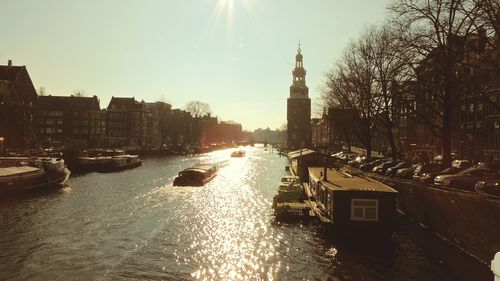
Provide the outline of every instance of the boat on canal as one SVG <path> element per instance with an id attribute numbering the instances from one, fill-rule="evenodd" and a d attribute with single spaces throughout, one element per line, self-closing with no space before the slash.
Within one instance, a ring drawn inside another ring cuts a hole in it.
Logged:
<path id="1" fill-rule="evenodd" d="M 63 159 L 57 158 L 37 158 L 15 157 L 0 157 L 0 193 L 4 194 L 17 193 L 22 193 L 27 191 L 60 186 L 66 182 L 70 174 L 70 173 L 65 164 Z"/>
<path id="2" fill-rule="evenodd" d="M 281 220 L 290 220 L 297 219 L 302 220 L 310 218 L 310 205 L 304 201 L 305 197 L 304 189 L 300 183 L 300 180 L 298 176 L 289 175 L 282 178 L 277 190 L 278 194 L 273 199 L 273 207 L 276 219 Z"/>
<path id="3" fill-rule="evenodd" d="M 346 170 L 326 169 L 323 167 L 309 167 L 309 182 L 307 183 L 308 193 L 316 205 L 313 209 L 318 217 L 323 218 L 322 221 L 331 222 L 334 227 L 342 229 L 355 230 L 372 230 L 383 233 L 390 233 L 394 225 L 397 211 L 396 208 L 396 197 L 398 192 L 390 187 L 382 183 L 362 175 L 357 175 Z M 326 178 L 324 174 L 326 171 Z"/>
<path id="4" fill-rule="evenodd" d="M 139 166 L 143 163 L 142 162 L 137 155 L 127 155 L 123 150 L 111 149 L 94 149 L 85 152 L 85 155 L 78 158 L 70 163 L 72 170 L 76 172 L 94 172 L 92 171 L 109 172 L 118 171 Z"/>
<path id="5" fill-rule="evenodd" d="M 97 171 L 102 172 L 115 172 L 133 168 L 138 167 L 142 165 L 142 161 L 143 160 L 139 159 L 138 155 L 120 155 L 118 156 L 113 156 L 108 160 L 101 162 L 97 169 Z"/>
<path id="6" fill-rule="evenodd" d="M 303 201 L 304 197 L 304 192 L 303 188 L 300 183 L 299 177 L 289 175 L 282 178 L 277 190 L 278 192 L 277 196 L 275 197 L 277 202 L 294 201 Z"/>
<path id="7" fill-rule="evenodd" d="M 173 186 L 203 186 L 214 178 L 217 174 L 217 167 L 214 165 L 204 164 L 200 164 L 189 168 L 184 169 L 183 171 L 179 172 L 178 176 L 174 179 Z"/>
<path id="8" fill-rule="evenodd" d="M 235 150 L 237 151 L 233 151 L 231 154 L 231 157 L 242 158 L 240 157 L 245 157 L 246 153 L 244 150 Z"/>

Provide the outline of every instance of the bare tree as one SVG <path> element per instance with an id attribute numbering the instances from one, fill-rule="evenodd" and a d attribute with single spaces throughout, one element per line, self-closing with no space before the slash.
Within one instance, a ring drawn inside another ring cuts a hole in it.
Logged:
<path id="1" fill-rule="evenodd" d="M 190 101 L 186 106 L 186 111 L 188 111 L 193 117 L 197 118 L 202 117 L 208 115 L 210 115 L 212 112 L 208 103 L 206 103 L 199 101 Z"/>
<path id="2" fill-rule="evenodd" d="M 372 68 L 367 70 L 373 75 L 374 83 L 373 91 L 377 102 L 377 124 L 376 128 L 386 137 L 391 150 L 393 159 L 396 159 L 398 154 L 395 137 L 393 131 L 396 126 L 398 115 L 399 94 L 397 85 L 411 78 L 412 74 L 411 68 L 408 67 L 407 60 L 401 55 L 404 51 L 398 41 L 399 35 L 389 24 L 379 26 L 371 26 L 363 33 L 360 40 L 362 48 L 371 63 Z"/>
<path id="3" fill-rule="evenodd" d="M 40 87 L 38 91 L 37 91 L 39 96 L 44 96 L 48 93 L 46 93 L 46 89 L 44 87 Z"/>
<path id="4" fill-rule="evenodd" d="M 448 166 L 451 161 L 452 138 L 454 127 L 454 108 L 460 99 L 460 81 L 457 75 L 457 71 L 462 61 L 464 42 L 475 30 L 475 26 L 479 13 L 479 9 L 474 0 L 396 0 L 389 8 L 393 15 L 393 22 L 401 35 L 400 39 L 407 51 L 413 54 L 411 63 L 416 72 L 419 85 L 419 92 L 415 94 L 418 103 L 426 108 L 429 113 L 423 120 L 437 128 L 442 141 L 443 160 Z"/>
<path id="5" fill-rule="evenodd" d="M 366 150 L 369 157 L 371 156 L 372 146 L 372 133 L 375 117 L 378 111 L 379 104 L 379 100 L 374 91 L 374 77 L 371 72 L 373 68 L 373 63 L 367 51 L 365 42 L 361 39 L 355 42 L 351 42 L 345 50 L 341 59 L 331 71 L 326 76 L 325 90 L 323 94 L 323 99 L 328 108 L 335 108 L 352 112 L 356 112 L 356 121 L 350 124 L 354 127 L 359 139 Z"/>
<path id="6" fill-rule="evenodd" d="M 73 95 L 76 97 L 86 97 L 87 95 L 84 89 L 78 89 L 73 91 Z"/>

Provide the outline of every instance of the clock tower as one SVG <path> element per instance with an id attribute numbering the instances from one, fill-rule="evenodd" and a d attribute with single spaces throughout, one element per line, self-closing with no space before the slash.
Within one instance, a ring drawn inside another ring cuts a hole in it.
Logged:
<path id="1" fill-rule="evenodd" d="M 311 101 L 308 95 L 309 88 L 306 85 L 305 78 L 306 72 L 303 66 L 303 56 L 301 53 L 300 43 L 297 51 L 295 69 L 292 71 L 293 77 L 292 85 L 290 87 L 290 95 L 287 100 L 287 148 L 293 150 L 311 147 Z"/>

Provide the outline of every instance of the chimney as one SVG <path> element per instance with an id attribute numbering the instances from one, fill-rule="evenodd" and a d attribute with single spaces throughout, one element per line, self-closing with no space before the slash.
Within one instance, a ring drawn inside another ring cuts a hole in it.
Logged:
<path id="1" fill-rule="evenodd" d="M 8 66 L 11 67 L 12 65 L 12 60 L 8 60 Z"/>

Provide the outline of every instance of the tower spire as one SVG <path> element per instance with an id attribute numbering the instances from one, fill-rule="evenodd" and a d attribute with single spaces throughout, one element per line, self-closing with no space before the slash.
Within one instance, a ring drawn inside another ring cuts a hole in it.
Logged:
<path id="1" fill-rule="evenodd" d="M 293 77 L 290 95 L 291 97 L 302 98 L 308 98 L 308 88 L 305 80 L 306 72 L 303 66 L 303 56 L 301 53 L 301 43 L 299 40 L 298 47 L 296 57 L 295 69 L 291 72 Z"/>

